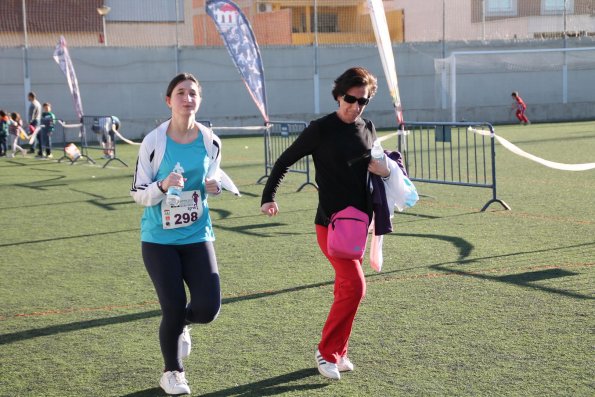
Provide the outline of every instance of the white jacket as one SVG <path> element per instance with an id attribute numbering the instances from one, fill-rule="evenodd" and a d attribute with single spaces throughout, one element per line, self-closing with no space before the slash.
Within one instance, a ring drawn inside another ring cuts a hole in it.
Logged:
<path id="1" fill-rule="evenodd" d="M 166 133 L 171 120 L 167 120 L 152 131 L 143 139 L 140 147 L 134 176 L 130 193 L 135 202 L 144 206 L 153 206 L 161 202 L 164 196 L 158 187 L 157 182 L 153 180 L 158 171 L 165 152 L 166 144 Z M 221 155 L 221 141 L 210 129 L 197 122 L 209 159 L 209 167 L 207 171 L 206 177 L 212 179 L 223 180 L 223 187 L 239 196 L 239 192 L 229 177 L 220 169 Z"/>

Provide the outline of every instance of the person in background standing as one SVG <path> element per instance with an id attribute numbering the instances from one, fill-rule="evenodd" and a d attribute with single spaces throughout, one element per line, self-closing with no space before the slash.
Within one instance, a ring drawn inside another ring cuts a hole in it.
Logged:
<path id="1" fill-rule="evenodd" d="M 41 105 L 37 98 L 36 94 L 33 92 L 29 92 L 28 97 L 30 104 L 28 110 L 28 125 L 29 135 L 33 134 L 35 130 L 40 124 L 42 109 Z M 38 137 L 33 143 L 32 143 L 28 153 L 35 153 L 35 145 L 38 144 L 38 151 L 41 151 L 41 143 Z"/>
<path id="2" fill-rule="evenodd" d="M 10 119 L 4 110 L 0 109 L 0 157 L 7 156 L 7 143 L 9 132 Z"/>
<path id="3" fill-rule="evenodd" d="M 52 107 L 50 103 L 43 103 L 43 111 L 41 115 L 41 129 L 39 133 L 40 137 L 38 139 L 40 142 L 40 148 L 37 156 L 35 157 L 42 158 L 46 158 L 50 159 L 54 157 L 51 151 L 52 142 L 51 137 L 55 129 L 56 117 L 52 111 Z"/>

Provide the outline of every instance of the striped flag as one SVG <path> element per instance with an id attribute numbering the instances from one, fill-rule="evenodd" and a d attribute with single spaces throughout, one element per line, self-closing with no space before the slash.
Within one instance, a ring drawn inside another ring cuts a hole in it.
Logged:
<path id="1" fill-rule="evenodd" d="M 65 75 L 73 99 L 75 110 L 79 119 L 80 120 L 84 114 L 80 94 L 78 83 L 75 71 L 70 57 L 65 38 L 61 35 L 55 49 L 53 57 L 56 62 Z"/>
<path id="2" fill-rule="evenodd" d="M 264 73 L 259 48 L 250 24 L 241 10 L 234 2 L 227 0 L 208 0 L 206 3 L 206 12 L 213 20 L 221 36 L 234 63 L 238 69 L 249 92 L 266 122 L 268 121 Z"/>
<path id="3" fill-rule="evenodd" d="M 397 119 L 399 125 L 403 124 L 403 116 L 395 64 L 395 60 L 392 49 L 392 45 L 390 37 L 382 0 L 368 0 L 368 6 L 379 51 L 382 64 L 389 90 L 395 110 Z"/>

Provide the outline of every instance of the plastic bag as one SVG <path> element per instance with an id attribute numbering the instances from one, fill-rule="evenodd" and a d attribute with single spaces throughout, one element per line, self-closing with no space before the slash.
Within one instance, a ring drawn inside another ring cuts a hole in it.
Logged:
<path id="1" fill-rule="evenodd" d="M 419 196 L 415 187 L 412 182 L 402 171 L 398 166 L 391 170 L 391 177 L 387 182 L 387 186 L 391 191 L 391 195 L 395 200 L 395 206 L 399 212 L 414 206 L 419 199 Z"/>
<path id="2" fill-rule="evenodd" d="M 382 249 L 383 241 L 383 235 L 372 235 L 371 241 L 370 252 L 370 264 L 373 270 L 380 272 L 382 268 L 383 262 L 383 253 Z"/>
<path id="3" fill-rule="evenodd" d="M 23 140 L 24 141 L 30 138 L 29 137 L 29 136 L 22 127 L 18 127 L 18 135 L 19 139 Z"/>
<path id="4" fill-rule="evenodd" d="M 81 155 L 79 148 L 73 143 L 71 143 L 66 146 L 64 150 L 66 154 L 67 157 L 72 161 L 74 161 L 78 159 Z"/>

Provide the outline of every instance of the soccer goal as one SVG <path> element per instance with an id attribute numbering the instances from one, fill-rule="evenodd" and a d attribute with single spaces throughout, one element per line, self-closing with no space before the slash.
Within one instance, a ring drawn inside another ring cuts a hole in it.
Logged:
<path id="1" fill-rule="evenodd" d="M 534 104 L 546 105 L 555 103 L 568 104 L 583 102 L 595 102 L 595 91 L 584 82 L 595 79 L 595 47 L 572 48 L 475 51 L 456 51 L 446 58 L 436 59 L 434 63 L 437 82 L 440 88 L 442 109 L 450 109 L 452 122 L 456 121 L 467 113 L 473 114 L 472 109 L 479 107 L 502 107 L 502 98 L 510 97 L 511 88 L 523 92 L 531 92 Z"/>

